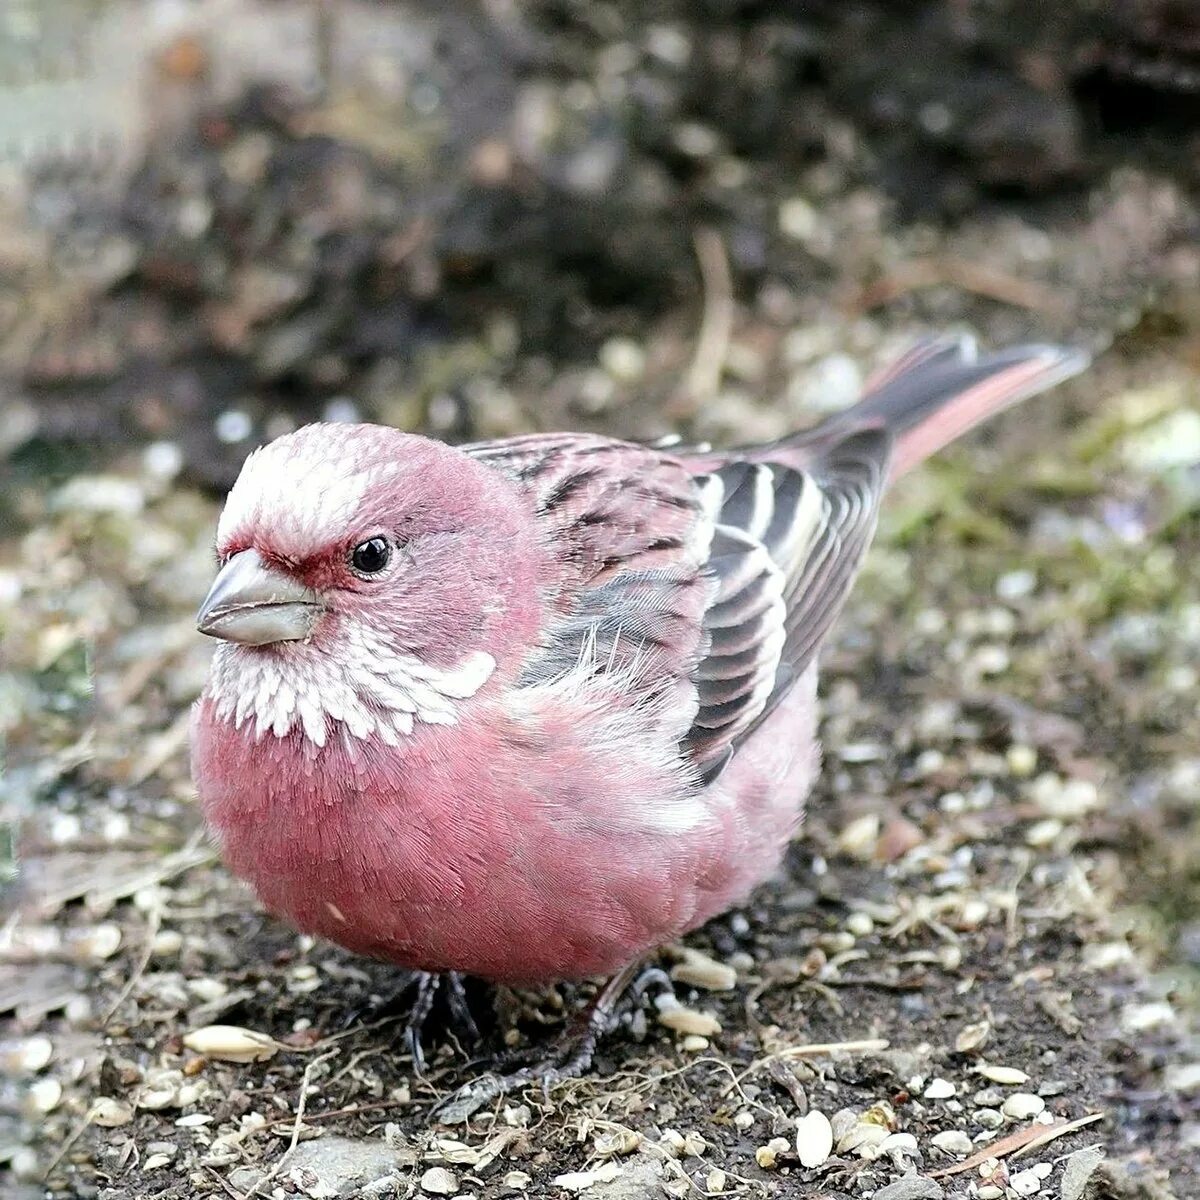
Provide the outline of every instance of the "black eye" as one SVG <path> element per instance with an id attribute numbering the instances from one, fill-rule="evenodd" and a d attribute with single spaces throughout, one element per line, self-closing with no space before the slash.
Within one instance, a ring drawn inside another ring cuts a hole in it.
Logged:
<path id="1" fill-rule="evenodd" d="M 375 574 L 383 570 L 390 560 L 392 551 L 390 543 L 383 537 L 374 537 L 354 547 L 350 559 L 352 567 L 361 574 Z"/>

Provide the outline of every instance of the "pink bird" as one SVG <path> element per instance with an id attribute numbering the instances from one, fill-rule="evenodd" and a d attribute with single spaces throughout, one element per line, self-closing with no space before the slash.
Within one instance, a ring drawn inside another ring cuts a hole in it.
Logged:
<path id="1" fill-rule="evenodd" d="M 456 447 L 374 425 L 309 425 L 251 454 L 229 495 L 216 532 L 220 571 L 198 614 L 199 631 L 221 640 L 192 727 L 192 765 L 204 813 L 231 869 L 249 882 L 267 908 L 309 934 L 430 975 L 457 972 L 517 985 L 616 974 L 623 985 L 644 956 L 742 901 L 778 867 L 818 770 L 816 658 L 866 553 L 886 483 L 985 418 L 1082 370 L 1082 353 L 1033 345 L 978 358 L 969 342 L 928 341 L 872 381 L 860 404 L 811 430 L 772 444 L 726 452 L 666 449 L 583 434 L 534 435 Z M 541 1073 L 585 1067 L 590 1046 L 571 1063 Z"/>

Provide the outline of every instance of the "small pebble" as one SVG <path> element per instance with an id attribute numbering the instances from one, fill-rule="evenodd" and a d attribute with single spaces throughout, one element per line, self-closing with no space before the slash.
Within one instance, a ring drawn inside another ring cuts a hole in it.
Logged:
<path id="1" fill-rule="evenodd" d="M 939 1100 L 948 1099 L 956 1095 L 957 1089 L 953 1083 L 942 1078 L 934 1078 L 925 1089 L 922 1094 L 924 1099 Z"/>
<path id="2" fill-rule="evenodd" d="M 0 1066 L 5 1074 L 34 1074 L 45 1068 L 53 1058 L 53 1045 L 49 1038 L 41 1035 L 37 1035 L 27 1038 L 0 1043 Z"/>
<path id="3" fill-rule="evenodd" d="M 917 1175 L 908 1175 L 886 1185 L 874 1192 L 873 1200 L 942 1200 L 944 1192 L 940 1184 L 934 1179 Z"/>
<path id="4" fill-rule="evenodd" d="M 1037 750 L 1026 744 L 1014 743 L 1008 747 L 1006 754 L 1006 760 L 1012 774 L 1019 777 L 1029 777 L 1037 767 L 1038 757 Z"/>
<path id="5" fill-rule="evenodd" d="M 1037 586 L 1037 576 L 1034 571 L 1026 569 L 1018 569 L 1001 575 L 997 580 L 995 588 L 997 597 L 1003 600 L 1010 601 L 1025 598 L 1032 594 Z"/>
<path id="6" fill-rule="evenodd" d="M 876 814 L 867 814 L 851 821 L 842 831 L 838 837 L 837 842 L 839 849 L 852 857 L 866 859 L 872 856 L 880 835 L 880 817 Z"/>
<path id="7" fill-rule="evenodd" d="M 622 383 L 633 384 L 641 380 L 645 371 L 645 352 L 639 344 L 631 339 L 623 338 L 613 338 L 603 344 L 599 353 L 600 364 L 610 376 Z"/>
<path id="8" fill-rule="evenodd" d="M 451 1196 L 456 1194 L 458 1190 L 458 1179 L 455 1173 L 444 1167 L 437 1166 L 429 1168 L 420 1178 L 420 1188 L 427 1193 L 434 1195 Z"/>
<path id="9" fill-rule="evenodd" d="M 767 1144 L 756 1149 L 755 1158 L 759 1167 L 765 1170 L 775 1169 L 779 1155 L 786 1153 L 792 1148 L 784 1138 L 773 1138 Z"/>
<path id="10" fill-rule="evenodd" d="M 993 1184 L 986 1184 L 979 1187 L 977 1194 L 979 1200 L 1000 1200 L 1004 1195 L 1004 1188 Z"/>
<path id="11" fill-rule="evenodd" d="M 1167 1028 L 1176 1022 L 1177 1014 L 1171 1005 L 1164 1001 L 1126 1006 L 1122 1013 L 1121 1023 L 1128 1032 L 1141 1033 Z"/>
<path id="12" fill-rule="evenodd" d="M 880 1152 L 892 1154 L 916 1154 L 918 1150 L 917 1140 L 913 1134 L 905 1131 L 890 1133 L 879 1145 Z"/>
<path id="13" fill-rule="evenodd" d="M 998 1129 L 1004 1122 L 1004 1116 L 997 1108 L 979 1108 L 973 1115 L 976 1123 L 986 1129 Z"/>
<path id="14" fill-rule="evenodd" d="M 203 1002 L 211 1002 L 222 998 L 228 991 L 228 985 L 221 980 L 209 976 L 187 980 L 187 987 L 190 992 Z"/>
<path id="15" fill-rule="evenodd" d="M 1043 848 L 1053 843 L 1063 832 L 1062 822 L 1056 818 L 1048 818 L 1034 823 L 1025 831 L 1025 840 L 1028 845 L 1035 848 Z"/>
<path id="16" fill-rule="evenodd" d="M 157 957 L 168 957 L 178 954 L 183 944 L 182 934 L 174 930 L 162 930 L 155 935 L 152 946 L 152 954 Z"/>
<path id="17" fill-rule="evenodd" d="M 856 937 L 867 937 L 874 931 L 874 922 L 868 914 L 860 912 L 854 912 L 846 920 L 846 930 Z"/>
<path id="18" fill-rule="evenodd" d="M 102 961 L 112 956 L 119 949 L 122 939 L 121 929 L 114 923 L 103 923 L 83 932 L 71 939 L 71 948 L 75 957 L 82 961 Z"/>
<path id="19" fill-rule="evenodd" d="M 970 1053 L 976 1051 L 984 1045 L 990 1036 L 991 1028 L 990 1024 L 986 1019 L 963 1027 L 956 1037 L 955 1042 L 955 1050 L 959 1053 Z"/>
<path id="20" fill-rule="evenodd" d="M 1030 1093 L 1018 1093 L 1013 1094 L 1006 1099 L 1001 1108 L 1003 1114 L 1013 1120 L 1025 1120 L 1037 1116 L 1045 1110 L 1045 1102 L 1040 1096 Z"/>
<path id="21" fill-rule="evenodd" d="M 780 231 L 789 238 L 802 243 L 811 239 L 820 228 L 821 218 L 816 208 L 807 199 L 796 196 L 786 200 L 780 205 L 778 217 Z"/>
<path id="22" fill-rule="evenodd" d="M 91 1123 L 107 1128 L 121 1126 L 133 1119 L 133 1109 L 129 1104 L 111 1097 L 99 1097 L 94 1102 L 88 1114 Z"/>
<path id="23" fill-rule="evenodd" d="M 1066 781 L 1056 802 L 1051 809 L 1054 815 L 1068 819 L 1080 817 L 1100 807 L 1101 799 L 1097 786 L 1089 780 L 1079 779 L 1071 779 Z"/>
<path id="24" fill-rule="evenodd" d="M 217 438 L 223 443 L 232 444 L 243 441 L 248 438 L 253 430 L 252 420 L 248 414 L 240 410 L 226 410 L 217 417 L 214 427 Z"/>
<path id="25" fill-rule="evenodd" d="M 8 1168 L 14 1178 L 29 1180 L 40 1179 L 43 1173 L 43 1167 L 36 1152 L 32 1148 L 25 1146 L 18 1146 L 11 1153 L 8 1160 Z"/>
<path id="26" fill-rule="evenodd" d="M 1016 1195 L 1021 1197 L 1033 1195 L 1040 1191 L 1042 1180 L 1038 1173 L 1035 1169 L 1028 1169 L 1013 1174 L 1009 1180 L 1009 1186 Z"/>
<path id="27" fill-rule="evenodd" d="M 1169 1089 L 1187 1095 L 1195 1095 L 1200 1094 L 1200 1062 L 1194 1063 L 1178 1064 L 1167 1067 L 1164 1074 L 1164 1081 Z"/>
<path id="28" fill-rule="evenodd" d="M 835 1113 L 831 1119 L 831 1125 L 835 1142 L 839 1142 L 860 1120 L 857 1110 L 846 1108 Z"/>
<path id="29" fill-rule="evenodd" d="M 32 1084 L 28 1092 L 28 1103 L 33 1112 L 39 1114 L 46 1114 L 54 1110 L 60 1102 L 63 1094 L 63 1089 L 58 1080 L 51 1078 L 43 1078 Z"/>
<path id="30" fill-rule="evenodd" d="M 933 1146 L 950 1154 L 964 1156 L 969 1155 L 973 1149 L 973 1143 L 971 1139 L 965 1132 L 958 1130 L 947 1130 L 935 1135 L 931 1140 Z"/>
<path id="31" fill-rule="evenodd" d="M 1118 967 L 1131 964 L 1134 960 L 1133 950 L 1126 942 L 1111 942 L 1088 945 L 1084 948 L 1083 963 L 1088 969 L 1100 971 L 1112 970 Z"/>
<path id="32" fill-rule="evenodd" d="M 1011 662 L 1009 652 L 1005 647 L 998 645 L 985 645 L 978 649 L 973 658 L 973 664 L 975 669 L 980 675 L 993 676 L 1002 674 L 1008 670 Z"/>

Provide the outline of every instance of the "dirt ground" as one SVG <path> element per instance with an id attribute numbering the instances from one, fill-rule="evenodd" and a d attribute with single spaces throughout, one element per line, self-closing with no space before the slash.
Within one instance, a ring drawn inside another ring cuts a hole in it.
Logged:
<path id="1" fill-rule="evenodd" d="M 1200 1197 L 1200 290 L 1192 142 L 1158 114 L 1192 103 L 1186 11 L 1139 3 L 1138 40 L 1072 39 L 1069 20 L 1028 26 L 1026 40 L 1059 70 L 1015 53 L 996 21 L 1032 20 L 1024 5 L 955 5 L 962 22 L 915 24 L 882 6 L 659 5 L 331 6 L 245 1 L 186 27 L 150 23 L 137 104 L 110 78 L 94 110 L 126 139 L 26 155 L 6 184 L 0 255 L 0 731 L 5 741 L 0 860 L 9 919 L 0 942 L 0 1191 L 13 1197 L 506 1196 L 631 1200 L 660 1195 L 1115 1200 Z M 300 937 L 266 917 L 215 860 L 201 832 L 186 764 L 186 718 L 208 662 L 191 617 L 208 584 L 219 499 L 249 447 L 306 419 L 370 417 L 455 439 L 570 426 L 648 437 L 671 431 L 727 442 L 767 438 L 850 402 L 866 373 L 928 329 L 974 331 L 984 343 L 1065 338 L 1097 353 L 1092 371 L 942 456 L 895 490 L 870 559 L 823 662 L 825 772 L 781 879 L 665 957 L 686 1011 L 633 1013 L 583 1080 L 511 1097 L 454 1124 L 433 1124 L 431 1110 L 503 1047 L 544 1048 L 588 992 L 471 993 L 486 1046 L 433 1036 L 426 1076 L 416 1077 L 395 1018 L 346 1018 L 396 986 L 392 971 Z M 130 5 L 83 5 L 103 36 Z M 1026 112 L 1018 149 L 989 112 Z M 928 57 L 888 58 L 896 44 L 924 46 Z"/>

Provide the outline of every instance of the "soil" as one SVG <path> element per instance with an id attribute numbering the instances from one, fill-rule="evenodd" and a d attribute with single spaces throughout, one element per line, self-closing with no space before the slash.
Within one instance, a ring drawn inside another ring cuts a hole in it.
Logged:
<path id="1" fill-rule="evenodd" d="M 0 612 L 5 896 L 13 916 L 0 943 L 0 1152 L 13 1196 L 132 1197 L 389 1195 L 951 1197 L 1183 1198 L 1200 1195 L 1200 676 L 1200 328 L 1194 126 L 1200 44 L 1188 6 L 1148 0 L 1092 20 L 1091 5 L 977 4 L 710 4 L 328 5 L 242 0 L 180 18 L 155 5 L 128 47 L 132 74 L 59 71 L 54 86 L 91 88 L 98 139 L 58 124 L 18 150 L 0 245 Z M 211 575 L 211 536 L 221 496 L 251 446 L 313 417 L 379 419 L 454 440 L 568 426 L 648 438 L 672 431 L 732 443 L 774 436 L 851 401 L 867 372 L 928 329 L 972 331 L 985 343 L 1062 338 L 1097 352 L 1088 374 L 966 440 L 896 488 L 867 567 L 823 661 L 825 771 L 785 871 L 750 904 L 665 954 L 694 1033 L 651 1002 L 625 1019 L 584 1079 L 511 1097 L 448 1126 L 432 1110 L 506 1045 L 537 1057 L 589 992 L 470 993 L 485 1046 L 434 1030 L 426 1075 L 416 1076 L 399 1021 L 371 1009 L 399 983 L 391 970 L 300 937 L 266 917 L 217 863 L 201 832 L 186 764 L 186 717 L 208 662 L 190 619 Z M 69 5 L 103 45 L 141 5 Z M 814 1154 L 815 1112 L 833 1120 L 833 1151 Z"/>

